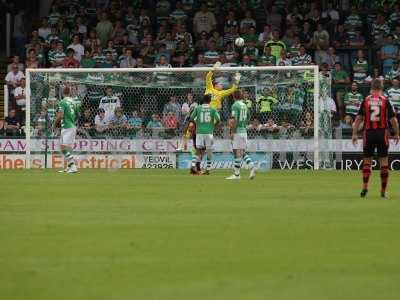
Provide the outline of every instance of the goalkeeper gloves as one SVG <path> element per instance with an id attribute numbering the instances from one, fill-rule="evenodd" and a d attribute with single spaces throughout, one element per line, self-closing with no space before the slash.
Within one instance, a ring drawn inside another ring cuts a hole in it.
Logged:
<path id="1" fill-rule="evenodd" d="M 221 67 L 221 62 L 217 61 L 213 66 L 214 71 L 215 70 Z"/>
<path id="2" fill-rule="evenodd" d="M 235 76 L 234 74 L 234 81 L 236 85 L 239 85 L 241 77 L 240 73 L 239 72 L 236 72 Z"/>

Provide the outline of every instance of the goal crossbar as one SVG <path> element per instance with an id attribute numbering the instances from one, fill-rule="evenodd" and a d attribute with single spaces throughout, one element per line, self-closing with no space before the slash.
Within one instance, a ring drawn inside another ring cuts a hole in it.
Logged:
<path id="1" fill-rule="evenodd" d="M 31 112 L 31 74 L 44 73 L 104 73 L 149 73 L 168 72 L 172 73 L 191 72 L 224 71 L 236 72 L 257 71 L 271 72 L 276 71 L 312 71 L 314 80 L 313 86 L 314 92 L 314 112 L 318 112 L 319 110 L 319 100 L 320 91 L 319 76 L 314 76 L 319 73 L 319 69 L 318 65 L 309 65 L 307 66 L 257 66 L 251 67 L 247 66 L 239 67 L 222 67 L 215 69 L 212 67 L 197 67 L 167 68 L 162 67 L 154 68 L 74 68 L 65 68 L 47 69 L 43 68 L 31 69 L 30 68 L 26 69 L 26 112 L 26 122 L 25 126 L 26 138 L 26 168 L 31 168 L 31 139 L 30 135 L 31 129 L 31 120 L 30 116 Z M 319 153 L 320 149 L 319 136 L 319 114 L 317 113 L 313 113 L 314 121 L 314 169 L 319 170 Z"/>

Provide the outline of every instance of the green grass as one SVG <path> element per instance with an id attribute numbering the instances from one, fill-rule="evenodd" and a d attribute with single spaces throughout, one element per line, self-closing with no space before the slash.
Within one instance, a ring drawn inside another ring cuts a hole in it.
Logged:
<path id="1" fill-rule="evenodd" d="M 381 200 L 378 196 L 379 174 L 374 172 L 368 200 L 359 199 L 360 172 L 312 172 L 276 171 L 260 174 L 254 182 L 244 178 L 239 182 L 228 182 L 223 179 L 229 172 L 216 172 L 210 176 L 192 177 L 185 172 L 162 170 L 140 170 L 111 172 L 90 170 L 74 175 L 58 174 L 53 171 L 1 171 L 0 183 L 0 300 L 137 300 L 166 299 L 181 300 L 213 299 L 334 300 L 340 299 L 387 300 L 400 299 L 400 193 L 398 186 L 400 175 L 392 171 L 390 181 L 391 200 Z"/>

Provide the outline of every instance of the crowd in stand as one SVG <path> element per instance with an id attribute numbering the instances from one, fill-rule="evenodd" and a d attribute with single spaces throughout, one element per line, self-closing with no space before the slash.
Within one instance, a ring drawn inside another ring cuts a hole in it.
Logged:
<path id="1" fill-rule="evenodd" d="M 7 130 L 7 134 L 16 134 L 23 122 L 17 120 L 20 112 L 24 110 L 25 89 L 24 68 L 52 68 L 127 68 L 169 66 L 175 67 L 206 66 L 221 60 L 225 66 L 319 65 L 332 80 L 334 107 L 332 112 L 339 128 L 346 128 L 350 126 L 363 97 L 368 93 L 368 83 L 375 78 L 380 78 L 385 84 L 387 95 L 398 112 L 400 105 L 400 51 L 400 5 L 398 1 L 338 1 L 246 0 L 226 1 L 212 0 L 203 2 L 191 0 L 173 1 L 107 0 L 56 0 L 51 7 L 47 17 L 34 24 L 34 31 L 27 33 L 20 29 L 14 36 L 15 54 L 10 60 L 6 82 L 9 88 L 11 112 L 6 120 L 0 123 L 0 131 Z M 102 132 L 112 132 L 122 128 L 127 132 L 135 132 L 140 128 L 156 130 L 163 127 L 165 136 L 173 135 L 173 129 L 183 120 L 179 117 L 187 108 L 186 101 L 178 100 L 179 111 L 158 111 L 145 123 L 140 111 L 125 112 L 120 108 L 104 123 L 101 116 L 106 113 L 100 104 L 96 115 L 90 111 L 86 112 L 79 126 Z M 254 117 L 250 128 L 255 131 L 264 130 L 274 132 L 277 127 L 285 129 L 285 124 L 275 125 L 272 120 L 261 121 Z M 234 39 L 241 37 L 246 41 L 243 48 L 234 47 Z M 23 19 L 16 15 L 14 25 Z"/>

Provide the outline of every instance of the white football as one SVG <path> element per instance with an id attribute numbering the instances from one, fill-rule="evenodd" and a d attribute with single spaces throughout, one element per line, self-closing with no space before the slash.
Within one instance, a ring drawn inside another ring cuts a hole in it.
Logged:
<path id="1" fill-rule="evenodd" d="M 235 45 L 238 47 L 243 47 L 245 43 L 244 39 L 240 37 L 239 37 L 235 39 Z"/>

